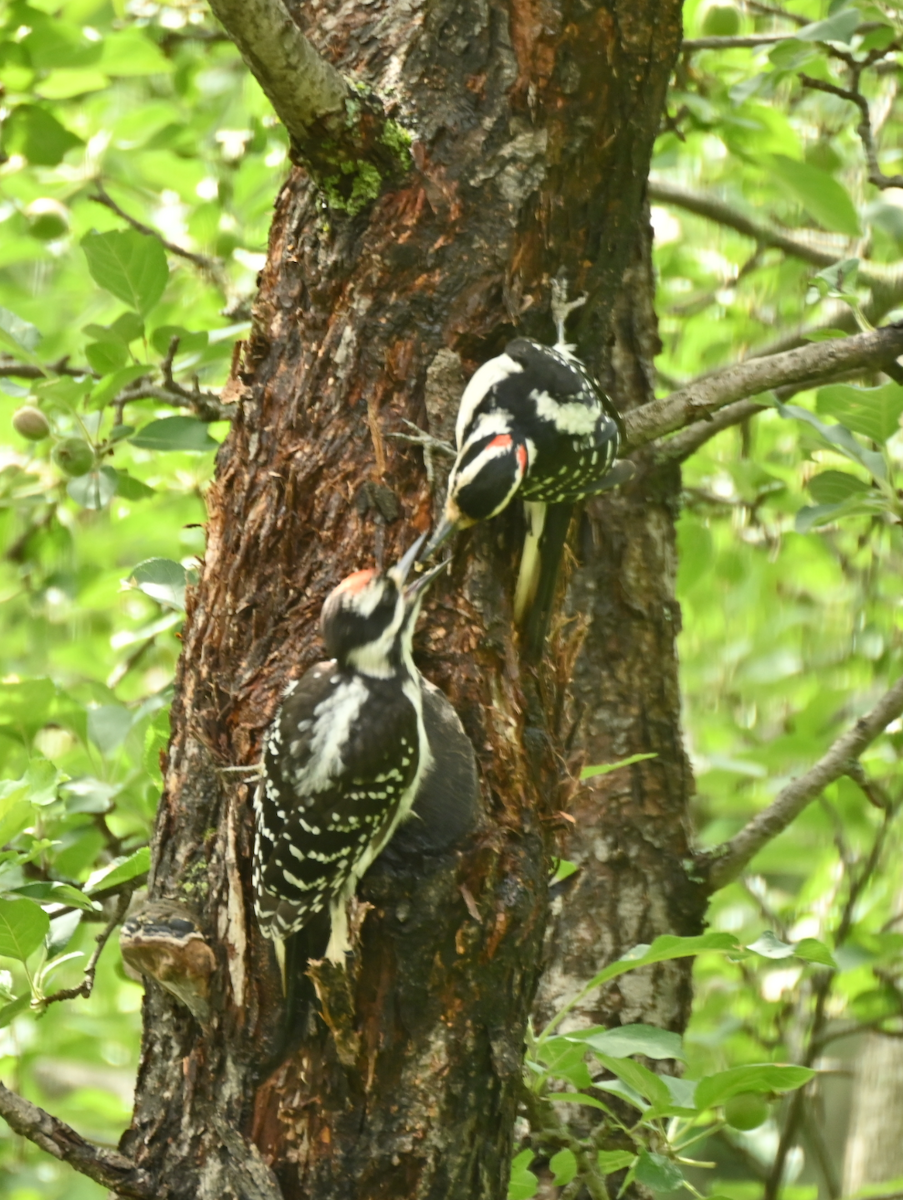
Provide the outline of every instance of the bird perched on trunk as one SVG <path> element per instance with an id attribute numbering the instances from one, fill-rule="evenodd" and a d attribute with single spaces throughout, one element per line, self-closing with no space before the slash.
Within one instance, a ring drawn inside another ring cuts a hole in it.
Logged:
<path id="1" fill-rule="evenodd" d="M 625 464 L 614 464 L 622 436 L 620 414 L 564 340 L 566 316 L 586 298 L 569 303 L 564 298 L 562 285 L 554 281 L 552 309 L 559 337 L 553 348 L 522 337 L 509 342 L 502 354 L 481 365 L 470 380 L 462 396 L 455 430 L 457 453 L 449 478 L 445 514 L 423 554 L 428 557 L 452 532 L 499 514 L 518 495 L 525 503 L 528 528 L 515 595 L 515 621 L 524 628 L 528 653 L 535 657 L 541 653 L 573 504 L 583 498 L 623 482 L 633 470 Z"/>

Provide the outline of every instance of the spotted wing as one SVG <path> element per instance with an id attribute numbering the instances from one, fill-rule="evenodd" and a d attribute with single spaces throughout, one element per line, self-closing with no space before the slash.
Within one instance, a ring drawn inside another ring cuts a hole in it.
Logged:
<path id="1" fill-rule="evenodd" d="M 322 664 L 308 672 L 285 699 L 267 735 L 264 756 L 264 776 L 256 797 L 255 901 L 259 922 L 269 936 L 283 938 L 302 928 L 314 914 L 322 912 L 352 878 L 360 876 L 381 846 L 401 803 L 416 777 L 418 766 L 417 716 L 413 705 L 395 680 L 376 680 L 343 673 L 335 664 Z"/>

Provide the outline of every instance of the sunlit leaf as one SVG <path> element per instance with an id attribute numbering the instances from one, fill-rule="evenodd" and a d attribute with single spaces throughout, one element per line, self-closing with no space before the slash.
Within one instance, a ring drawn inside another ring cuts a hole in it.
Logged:
<path id="1" fill-rule="evenodd" d="M 507 1194 L 507 1200 L 530 1200 L 536 1193 L 538 1186 L 538 1179 L 528 1168 L 535 1156 L 533 1150 L 527 1149 L 515 1156 L 512 1162 L 511 1173 Z"/>
<path id="2" fill-rule="evenodd" d="M 11 900 L 7 899 L 0 899 L 0 956 L 13 958 L 23 962 L 40 946 L 49 929 L 49 917 L 39 905 L 28 899 Z"/>
<path id="3" fill-rule="evenodd" d="M 705 1077 L 698 1082 L 696 1090 L 696 1103 L 700 1110 L 716 1106 L 729 1097 L 744 1092 L 784 1092 L 797 1089 L 813 1078 L 816 1072 L 807 1067 L 773 1064 L 755 1064 L 733 1068 Z"/>
<path id="4" fill-rule="evenodd" d="M 185 591 L 187 583 L 186 570 L 181 564 L 168 559 L 156 558 L 147 560 L 137 565 L 132 572 L 131 577 L 138 588 L 153 599 L 181 611 L 185 610 Z"/>
<path id="5" fill-rule="evenodd" d="M 152 421 L 131 437 L 132 444 L 147 449 L 162 451 L 183 451 L 200 452 L 217 449 L 219 444 L 210 436 L 205 424 L 194 418 L 179 416 L 173 416 Z"/>
<path id="6" fill-rule="evenodd" d="M 813 218 L 827 229 L 834 230 L 857 237 L 860 231 L 858 218 L 854 204 L 844 186 L 828 173 L 813 165 L 779 154 L 771 156 L 771 166 L 776 173 L 795 193 Z"/>
<path id="7" fill-rule="evenodd" d="M 120 886 L 146 873 L 150 865 L 150 848 L 142 847 L 129 856 L 115 864 L 94 873 L 84 888 L 87 893 L 101 893 Z"/>
<path id="8" fill-rule="evenodd" d="M 89 232 L 82 240 L 81 244 L 87 258 L 89 270 L 95 281 L 144 317 L 156 304 L 166 285 L 169 272 L 165 252 L 161 243 L 157 238 L 131 229 L 104 233 Z"/>

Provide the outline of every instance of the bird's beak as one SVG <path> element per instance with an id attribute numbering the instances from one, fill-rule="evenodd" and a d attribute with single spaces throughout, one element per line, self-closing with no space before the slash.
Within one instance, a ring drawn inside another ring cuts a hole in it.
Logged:
<path id="1" fill-rule="evenodd" d="M 448 566 L 451 559 L 447 558 L 431 568 L 418 575 L 404 591 L 405 604 L 408 604 L 416 598 L 422 595 L 431 582 Z"/>
<path id="2" fill-rule="evenodd" d="M 434 531 L 421 557 L 426 560 L 433 555 L 438 548 L 451 534 L 457 527 L 458 523 L 447 518 L 443 517 L 442 521 Z"/>
<path id="3" fill-rule="evenodd" d="M 392 569 L 392 573 L 396 576 L 399 587 L 403 585 L 410 571 L 427 536 L 426 534 L 422 534 L 409 548 L 398 562 Z"/>

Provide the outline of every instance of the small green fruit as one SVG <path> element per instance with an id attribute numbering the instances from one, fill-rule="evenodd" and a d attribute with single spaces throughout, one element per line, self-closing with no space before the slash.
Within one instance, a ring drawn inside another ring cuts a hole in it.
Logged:
<path id="1" fill-rule="evenodd" d="M 56 240 L 69 232 L 69 213 L 65 206 L 52 198 L 40 198 L 33 201 L 25 210 L 30 235 L 42 241 Z"/>
<path id="2" fill-rule="evenodd" d="M 766 1097 L 759 1093 L 740 1093 L 727 1099 L 723 1107 L 724 1116 L 726 1121 L 732 1128 L 743 1131 L 749 1131 L 757 1128 L 763 1124 L 768 1117 L 769 1109 Z"/>
<path id="3" fill-rule="evenodd" d="M 716 37 L 733 36 L 738 33 L 740 25 L 740 17 L 736 8 L 729 5 L 713 5 L 706 11 L 702 24 L 702 32 L 705 37 Z"/>
<path id="4" fill-rule="evenodd" d="M 40 441 L 46 438 L 50 432 L 50 426 L 44 414 L 38 409 L 32 406 L 24 406 L 15 412 L 12 419 L 13 428 L 22 436 L 31 441 Z"/>
<path id="5" fill-rule="evenodd" d="M 62 440 L 55 445 L 52 452 L 52 459 L 61 470 L 66 474 L 73 477 L 82 476 L 93 468 L 95 461 L 94 452 L 89 444 L 83 439 L 76 437 L 70 437 Z"/>

